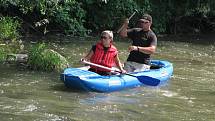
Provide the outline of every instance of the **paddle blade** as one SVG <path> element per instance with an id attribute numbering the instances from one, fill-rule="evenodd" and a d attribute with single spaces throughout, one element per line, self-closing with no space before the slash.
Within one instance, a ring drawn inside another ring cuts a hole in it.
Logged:
<path id="1" fill-rule="evenodd" d="M 138 80 L 142 83 L 146 85 L 153 86 L 157 86 L 160 82 L 160 80 L 158 79 L 147 76 L 136 76 Z"/>

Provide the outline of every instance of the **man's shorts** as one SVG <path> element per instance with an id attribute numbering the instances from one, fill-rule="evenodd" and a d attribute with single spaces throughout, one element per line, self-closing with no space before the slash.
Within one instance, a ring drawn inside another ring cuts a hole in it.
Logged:
<path id="1" fill-rule="evenodd" d="M 125 61 L 124 68 L 127 72 L 136 72 L 150 70 L 150 65 L 137 63 L 135 62 L 127 61 L 126 63 Z"/>

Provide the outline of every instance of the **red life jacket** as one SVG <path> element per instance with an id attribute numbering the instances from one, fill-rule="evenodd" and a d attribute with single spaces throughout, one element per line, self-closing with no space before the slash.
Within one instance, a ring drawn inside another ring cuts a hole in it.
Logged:
<path id="1" fill-rule="evenodd" d="M 116 48 L 116 47 L 111 44 L 109 48 L 107 49 L 109 50 L 104 51 L 104 48 L 102 43 L 100 42 L 96 44 L 96 48 L 94 53 L 90 60 L 93 64 L 94 63 L 105 66 L 111 68 L 113 65 L 114 67 L 115 62 L 115 58 L 118 52 Z M 104 69 L 93 66 L 90 67 L 94 69 L 97 71 L 102 71 L 111 72 L 108 70 Z"/>

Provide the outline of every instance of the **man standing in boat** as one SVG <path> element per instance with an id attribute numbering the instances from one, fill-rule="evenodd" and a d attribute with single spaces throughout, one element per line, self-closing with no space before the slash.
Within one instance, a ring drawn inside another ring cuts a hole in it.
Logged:
<path id="1" fill-rule="evenodd" d="M 100 39 L 95 46 L 94 44 L 91 49 L 87 55 L 82 59 L 87 60 L 88 60 L 93 63 L 101 65 L 107 67 L 111 68 L 115 65 L 119 68 L 122 73 L 125 73 L 125 71 L 122 67 L 122 65 L 120 61 L 118 56 L 118 52 L 116 48 L 113 44 L 113 32 L 108 30 L 106 30 L 101 33 L 101 35 Z M 111 75 L 110 70 L 108 70 L 94 66 L 91 66 L 89 70 L 97 73 L 101 75 Z"/>
<path id="2" fill-rule="evenodd" d="M 121 37 L 125 38 L 126 37 L 130 38 L 132 40 L 132 44 L 128 49 L 130 53 L 125 64 L 124 69 L 128 72 L 137 72 L 147 70 L 151 69 L 150 68 L 150 55 L 154 53 L 155 53 L 157 44 L 157 38 L 155 34 L 151 29 L 152 21 L 152 17 L 148 14 L 144 14 L 138 21 L 138 28 L 134 28 L 128 29 L 129 20 L 127 19 L 124 21 L 122 29 L 119 33 Z"/>

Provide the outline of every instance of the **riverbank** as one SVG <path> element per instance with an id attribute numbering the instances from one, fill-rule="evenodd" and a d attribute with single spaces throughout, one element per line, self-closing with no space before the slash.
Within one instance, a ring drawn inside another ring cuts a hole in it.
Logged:
<path id="1" fill-rule="evenodd" d="M 185 35 L 179 34 L 175 35 L 161 34 L 157 35 L 158 39 L 158 41 L 165 41 L 182 42 L 186 42 L 200 44 L 214 44 L 215 42 L 215 34 L 211 34 L 213 33 L 209 34 L 199 34 Z M 60 34 L 48 34 L 44 36 L 33 35 L 29 35 L 21 38 L 23 40 L 27 42 L 32 42 L 32 43 L 40 41 L 49 42 L 57 42 L 61 43 L 70 42 L 73 40 L 84 41 L 98 41 L 96 40 L 100 38 L 97 36 L 89 36 L 83 37 L 79 36 L 75 36 Z M 114 36 L 114 41 L 123 41 L 123 38 L 122 38 L 117 35 Z"/>

